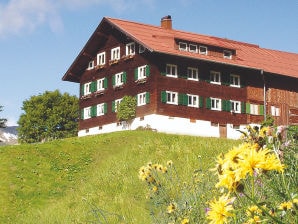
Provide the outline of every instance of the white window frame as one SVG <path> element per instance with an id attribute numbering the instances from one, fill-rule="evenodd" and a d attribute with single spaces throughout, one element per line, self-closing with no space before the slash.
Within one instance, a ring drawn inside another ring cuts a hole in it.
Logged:
<path id="1" fill-rule="evenodd" d="M 89 83 L 85 83 L 84 86 L 84 95 L 85 95 L 91 94 L 91 88 L 92 82 L 87 82 Z"/>
<path id="2" fill-rule="evenodd" d="M 178 105 L 178 92 L 166 91 L 166 100 L 167 104 L 171 104 Z"/>
<path id="3" fill-rule="evenodd" d="M 100 91 L 105 89 L 104 86 L 104 82 L 105 78 L 101 78 L 103 79 L 98 79 L 97 82 L 97 91 Z"/>
<path id="4" fill-rule="evenodd" d="M 104 110 L 105 104 L 103 103 L 99 104 L 97 104 L 97 116 L 101 116 L 104 115 Z"/>
<path id="5" fill-rule="evenodd" d="M 211 71 L 210 74 L 210 83 L 215 84 L 219 84 L 220 86 L 221 82 L 221 73 L 216 71 Z"/>
<path id="6" fill-rule="evenodd" d="M 112 48 L 111 51 L 111 60 L 119 60 L 120 58 L 120 47 L 114 47 L 116 48 Z"/>
<path id="7" fill-rule="evenodd" d="M 189 52 L 196 53 L 198 53 L 198 49 L 197 45 L 193 44 L 189 44 Z M 190 49 L 193 48 L 195 49 Z"/>
<path id="8" fill-rule="evenodd" d="M 135 55 L 135 42 L 131 42 L 131 43 L 126 44 L 126 53 L 127 57 L 129 55 Z"/>
<path id="9" fill-rule="evenodd" d="M 177 69 L 178 71 L 177 65 L 171 64 L 167 64 L 166 67 L 166 76 L 173 77 L 177 78 L 178 77 L 177 73 L 178 73 Z"/>
<path id="10" fill-rule="evenodd" d="M 217 98 L 210 98 L 211 102 L 211 110 L 214 110 L 221 111 L 221 99 Z"/>
<path id="11" fill-rule="evenodd" d="M 231 81 L 230 86 L 235 87 L 241 88 L 240 87 L 240 76 L 239 75 L 231 74 L 230 77 L 230 83 Z"/>
<path id="12" fill-rule="evenodd" d="M 275 106 L 271 106 L 271 115 L 274 116 L 280 116 L 280 108 Z"/>
<path id="13" fill-rule="evenodd" d="M 138 80 L 145 79 L 147 77 L 146 74 L 146 69 L 147 65 L 143 65 L 145 66 L 139 66 L 138 69 Z"/>
<path id="14" fill-rule="evenodd" d="M 241 102 L 240 101 L 236 101 L 232 100 L 230 101 L 231 103 L 231 112 L 236 113 L 241 113 Z"/>
<path id="15" fill-rule="evenodd" d="M 259 105 L 255 104 L 250 104 L 250 114 L 257 115 L 259 115 Z"/>
<path id="16" fill-rule="evenodd" d="M 116 74 L 115 75 L 115 86 L 120 86 L 124 84 L 123 77 L 123 72 L 121 72 Z"/>
<path id="17" fill-rule="evenodd" d="M 188 47 L 187 43 L 183 42 L 179 42 L 179 50 L 182 51 L 188 51 Z"/>
<path id="18" fill-rule="evenodd" d="M 119 98 L 121 99 L 116 99 L 115 102 L 115 112 L 117 112 L 117 109 L 121 102 L 123 98 Z"/>
<path id="19" fill-rule="evenodd" d="M 228 59 L 232 59 L 232 51 L 226 50 L 224 50 L 223 53 L 223 58 Z"/>
<path id="20" fill-rule="evenodd" d="M 84 108 L 84 119 L 88 119 L 91 118 L 91 107 L 88 107 Z"/>
<path id="21" fill-rule="evenodd" d="M 106 53 L 104 52 L 100 52 L 102 53 L 98 53 L 97 56 L 97 65 L 104 65 L 106 62 Z"/>
<path id="22" fill-rule="evenodd" d="M 208 55 L 208 48 L 205 46 L 199 46 L 199 54 L 206 55 Z"/>
<path id="23" fill-rule="evenodd" d="M 87 70 L 90 70 L 94 68 L 94 60 L 93 60 L 89 62 L 88 65 Z"/>
<path id="24" fill-rule="evenodd" d="M 141 93 L 137 94 L 137 106 L 141 106 L 146 105 L 146 92 Z"/>
<path id="25" fill-rule="evenodd" d="M 187 69 L 187 76 L 188 80 L 194 80 L 198 81 L 198 70 L 197 68 L 189 67 Z"/>
<path id="26" fill-rule="evenodd" d="M 199 96 L 197 95 L 187 94 L 188 98 L 188 106 L 191 107 L 199 107 Z"/>

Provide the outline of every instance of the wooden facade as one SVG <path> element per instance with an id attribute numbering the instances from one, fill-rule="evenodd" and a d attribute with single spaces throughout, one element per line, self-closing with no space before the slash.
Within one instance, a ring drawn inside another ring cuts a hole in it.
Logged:
<path id="1" fill-rule="evenodd" d="M 263 121 L 266 114 L 271 114 L 275 119 L 277 125 L 298 124 L 298 73 L 288 76 L 284 74 L 277 74 L 252 66 L 236 65 L 239 56 L 233 44 L 240 45 L 244 48 L 258 48 L 258 46 L 239 42 L 227 41 L 217 38 L 215 43 L 222 42 L 222 44 L 214 44 L 198 39 L 187 39 L 187 35 L 177 38 L 173 37 L 171 20 L 168 16 L 166 22 L 162 20 L 161 27 L 165 35 L 160 37 L 158 33 L 146 34 L 151 38 L 155 38 L 152 46 L 156 44 L 155 39 L 159 39 L 162 51 L 151 49 L 137 37 L 124 30 L 125 26 L 129 27 L 134 25 L 134 22 L 120 21 L 119 24 L 104 18 L 77 58 L 62 79 L 80 83 L 80 109 L 82 114 L 79 124 L 79 135 L 89 134 L 89 129 L 96 130 L 92 133 L 104 133 L 105 126 L 113 124 L 116 128 L 109 131 L 119 130 L 121 124 L 117 121 L 115 109 L 115 100 L 123 98 L 125 95 L 136 96 L 142 92 L 146 100 L 142 105 L 137 107 L 136 119 L 141 122 L 149 115 L 157 115 L 169 120 L 179 118 L 188 123 L 210 122 L 210 128 L 217 127 L 219 136 L 227 137 L 227 127 L 230 126 L 235 129 L 240 128 L 252 123 L 257 124 Z M 190 50 L 183 55 L 167 53 L 167 48 L 171 47 L 178 52 Z M 141 66 L 145 75 L 142 79 L 137 79 L 138 72 Z M 102 115 L 92 111 L 97 105 L 101 105 Z M 173 38 L 173 45 L 169 46 L 165 44 L 169 38 Z M 85 116 L 84 108 L 90 108 L 90 116 Z M 149 25 L 141 24 L 145 30 L 139 32 L 140 37 Z M 205 55 L 199 55 L 201 50 L 205 51 L 205 46 L 208 51 Z M 115 79 L 121 79 L 121 85 L 115 85 Z M 114 53 L 119 55 L 118 59 L 112 60 Z M 131 52 L 127 52 L 129 44 L 133 47 Z M 202 58 L 194 58 L 193 54 L 197 54 Z M 225 54 L 229 58 L 222 62 Z M 84 88 L 91 88 L 87 94 Z M 101 89 L 99 90 L 95 85 L 101 85 Z M 111 50 L 119 48 L 118 52 Z M 190 72 L 194 72 L 194 79 Z M 298 55 L 294 55 L 297 60 L 298 62 Z M 104 59 L 99 57 L 104 54 Z M 150 123 L 145 123 L 154 127 Z"/>

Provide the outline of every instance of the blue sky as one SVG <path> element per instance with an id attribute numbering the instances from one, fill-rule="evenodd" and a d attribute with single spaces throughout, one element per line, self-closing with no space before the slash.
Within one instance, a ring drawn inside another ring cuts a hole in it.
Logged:
<path id="1" fill-rule="evenodd" d="M 176 29 L 226 38 L 260 45 L 260 47 L 298 53 L 298 0 L 251 0 L 247 1 L 233 0 L 125 0 L 0 0 L 0 105 L 5 106 L 0 114 L 0 118 L 8 118 L 8 125 L 15 125 L 22 112 L 21 108 L 24 100 L 28 100 L 31 96 L 58 89 L 63 93 L 67 92 L 78 97 L 79 89 L 79 84 L 61 81 L 62 77 L 104 16 L 129 20 L 155 25 L 160 25 L 160 18 L 166 15 L 172 15 L 173 28 Z"/>

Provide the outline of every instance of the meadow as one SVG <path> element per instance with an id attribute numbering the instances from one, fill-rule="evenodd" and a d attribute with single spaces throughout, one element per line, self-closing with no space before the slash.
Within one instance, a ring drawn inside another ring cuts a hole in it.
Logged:
<path id="1" fill-rule="evenodd" d="M 0 147 L 0 223 L 119 223 L 153 223 L 150 214 L 150 204 L 148 200 L 148 192 L 142 181 L 138 177 L 139 168 L 149 162 L 166 164 L 168 160 L 174 164 L 176 173 L 179 177 L 179 182 L 186 184 L 193 181 L 194 175 L 200 174 L 200 181 L 206 191 L 200 195 L 208 201 L 212 196 L 212 190 L 217 180 L 215 175 L 210 173 L 210 168 L 215 167 L 215 158 L 221 153 L 227 152 L 233 146 L 239 144 L 239 141 L 224 139 L 171 135 L 147 131 L 124 131 L 114 133 L 92 136 L 51 141 L 46 143 L 9 146 Z M 202 200 L 202 207 L 206 205 Z"/>

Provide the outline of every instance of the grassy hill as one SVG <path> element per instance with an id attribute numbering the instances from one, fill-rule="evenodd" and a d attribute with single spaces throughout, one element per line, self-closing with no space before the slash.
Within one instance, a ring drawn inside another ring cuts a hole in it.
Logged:
<path id="1" fill-rule="evenodd" d="M 190 180 L 195 169 L 199 168 L 204 172 L 214 166 L 214 158 L 221 152 L 226 151 L 238 142 L 225 139 L 170 135 L 147 131 L 126 131 L 115 133 L 53 141 L 48 143 L 0 147 L 0 223 L 85 223 L 89 222 L 106 223 L 98 221 L 104 218 L 111 220 L 117 220 L 118 214 L 123 219 L 123 223 L 151 223 L 150 215 L 146 203 L 146 190 L 143 183 L 138 179 L 138 169 L 149 161 L 156 163 L 164 163 L 172 159 L 183 182 Z M 206 177 L 210 183 L 214 178 Z M 119 223 L 118 221 L 108 221 L 112 223 Z"/>

